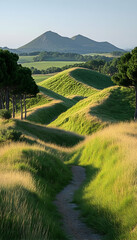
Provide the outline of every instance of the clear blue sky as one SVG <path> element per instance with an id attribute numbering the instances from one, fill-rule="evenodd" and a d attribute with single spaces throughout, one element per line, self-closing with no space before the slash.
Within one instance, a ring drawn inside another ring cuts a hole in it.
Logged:
<path id="1" fill-rule="evenodd" d="M 0 46 L 2 47 L 6 46 L 16 48 L 21 46 L 32 40 L 47 31 L 51 30 L 63 36 L 71 37 L 78 34 L 81 34 L 97 41 L 107 41 L 121 48 L 132 48 L 137 46 L 137 0 L 0 0 Z"/>

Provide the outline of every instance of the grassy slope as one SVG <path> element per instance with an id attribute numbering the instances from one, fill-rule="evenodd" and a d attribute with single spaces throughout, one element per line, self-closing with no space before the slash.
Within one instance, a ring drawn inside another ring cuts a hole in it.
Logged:
<path id="1" fill-rule="evenodd" d="M 57 119 L 50 124 L 50 126 L 55 126 L 60 127 L 67 130 L 76 132 L 80 134 L 90 134 L 100 129 L 109 123 L 109 124 L 114 122 L 121 121 L 129 120 L 133 119 L 134 110 L 135 106 L 135 95 L 133 90 L 121 87 L 111 87 L 103 90 L 97 93 L 92 96 L 82 100 L 65 112 L 60 115 Z"/>
<path id="2" fill-rule="evenodd" d="M 44 107 L 36 108 L 36 110 L 29 114 L 29 117 L 28 115 L 27 120 L 37 123 L 44 124 L 48 124 L 56 119 L 61 113 L 65 112 L 68 108 L 64 102 L 60 101 L 52 101 L 52 103 L 47 105 Z"/>
<path id="3" fill-rule="evenodd" d="M 91 95 L 98 91 L 98 90 L 86 84 L 86 76 L 84 79 L 84 75 L 83 73 L 82 81 L 77 80 L 71 76 L 71 75 L 74 70 L 74 73 L 77 69 L 73 68 L 75 69 L 71 69 L 63 71 L 64 72 L 59 73 L 53 77 L 50 78 L 45 81 L 41 82 L 40 83 L 39 85 L 43 87 L 47 88 L 63 96 L 68 96 L 75 95 L 84 96 L 86 97 Z M 84 69 L 86 75 L 87 71 L 88 72 L 92 80 L 93 76 L 92 71 Z"/>
<path id="4" fill-rule="evenodd" d="M 25 238 L 42 240 L 47 239 L 51 240 L 56 239 L 66 239 L 60 229 L 60 222 L 52 202 L 56 193 L 67 183 L 70 178 L 70 172 L 62 162 L 62 160 L 68 160 L 67 163 L 72 164 L 79 164 L 86 167 L 87 175 L 87 180 L 84 186 L 76 193 L 75 200 L 82 209 L 83 213 L 87 220 L 88 224 L 104 235 L 105 240 L 137 240 L 136 193 L 136 179 L 137 167 L 136 162 L 137 156 L 136 149 L 137 125 L 133 123 L 117 124 L 103 130 L 89 138 L 83 145 L 77 146 L 74 152 L 69 153 L 67 149 L 62 151 L 60 148 L 52 145 L 46 147 L 46 143 L 50 143 L 68 147 L 73 146 L 83 139 L 83 137 L 72 133 L 57 129 L 53 129 L 26 121 L 15 121 L 14 127 L 20 130 L 25 134 L 23 140 L 31 144 L 21 143 L 13 144 L 1 147 L 0 156 L 0 176 L 2 180 L 0 187 L 0 197 L 1 217 L 0 235 L 2 240 L 13 239 L 19 239 L 19 235 Z M 55 124 L 65 129 L 69 129 L 76 132 L 84 134 L 88 134 L 101 128 L 105 125 L 119 121 L 128 120 L 133 116 L 134 106 L 134 93 L 132 90 L 119 87 L 112 87 L 101 90 L 94 89 L 86 84 L 92 85 L 86 74 L 86 78 L 84 80 L 84 71 L 80 76 L 76 69 L 75 72 L 64 72 L 62 78 L 56 78 L 57 83 L 61 79 L 66 87 L 66 80 L 72 84 L 72 88 L 76 84 L 78 91 L 78 95 L 85 96 L 87 86 L 90 90 L 92 96 L 80 101 L 64 113 L 55 121 L 51 125 Z M 49 90 L 43 87 L 44 91 L 49 93 L 50 97 L 55 96 L 71 106 L 72 100 L 65 97 L 61 96 L 62 89 L 58 89 L 58 94 L 52 91 L 57 88 L 54 77 L 48 80 L 52 89 Z M 48 115 L 48 119 L 53 119 L 52 108 L 47 111 Z M 72 95 L 70 89 L 64 89 L 64 96 Z M 101 89 L 109 85 L 101 87 L 101 76 L 96 88 Z M 10 121 L 4 127 L 14 125 Z M 76 74 L 77 80 L 69 75 Z M 42 112 L 41 118 L 43 122 L 44 117 Z M 36 113 L 35 118 L 40 118 Z M 34 146 L 33 143 L 40 143 Z M 59 174 L 61 169 L 63 174 Z M 20 212 L 20 205 L 22 210 Z M 61 88 L 63 87 L 61 82 Z"/>
<path id="5" fill-rule="evenodd" d="M 137 240 L 137 218 L 136 211 L 137 207 L 136 194 L 137 162 L 137 153 L 136 149 L 137 141 L 137 123 L 122 123 L 120 124 L 113 125 L 101 131 L 90 137 L 88 141 L 72 155 L 70 163 L 81 165 L 86 167 L 87 175 L 87 179 L 85 183 L 77 193 L 75 196 L 75 200 L 79 205 L 82 210 L 83 215 L 86 219 L 88 224 L 104 235 L 103 239 L 108 240 Z"/>
<path id="6" fill-rule="evenodd" d="M 86 96 L 90 94 L 91 95 L 94 93 L 98 92 L 97 87 L 98 89 L 102 89 L 111 85 L 112 85 L 112 82 L 111 82 L 109 77 L 103 75 L 86 69 L 72 69 L 65 71 L 51 78 L 40 83 L 41 86 L 39 86 L 40 90 L 46 95 L 51 97 L 55 99 L 61 100 L 64 102 L 62 103 L 58 103 L 51 107 L 47 107 L 39 109 L 28 117 L 28 120 L 41 123 L 42 124 L 47 124 L 58 117 L 61 113 L 66 111 L 68 107 L 69 108 L 72 107 L 76 102 L 80 100 L 86 95 Z M 64 96 L 69 96 L 67 95 L 72 95 L 74 99 L 70 100 Z M 76 98 L 76 95 L 73 94 L 78 94 Z M 91 86 L 94 85 L 94 88 Z M 74 75 L 73 77 L 70 75 Z M 96 84 L 94 83 L 97 82 Z M 75 99 L 78 98 L 80 99 Z"/>
<path id="7" fill-rule="evenodd" d="M 1 178 L 0 187 L 0 239 L 5 240 L 9 239 L 16 240 L 22 239 L 37 240 L 59 239 L 61 240 L 66 238 L 60 227 L 59 217 L 53 204 L 53 200 L 58 191 L 67 183 L 70 178 L 70 174 L 69 170 L 60 159 L 50 154 L 43 148 L 37 145 L 32 146 L 25 143 L 19 143 L 13 144 L 5 146 L 0 152 L 0 180 Z"/>
<path id="8" fill-rule="evenodd" d="M 98 72 L 80 68 L 79 68 L 75 69 L 76 70 L 70 72 L 70 75 L 77 80 L 92 87 L 101 90 L 99 89 L 103 89 L 114 85 L 109 76 L 104 75 L 99 73 Z"/>
<path id="9" fill-rule="evenodd" d="M 84 137 L 80 135 L 74 134 L 76 133 L 69 132 L 55 128 L 51 128 L 43 126 L 38 124 L 32 123 L 28 121 L 24 121 L 16 120 L 16 129 L 17 129 L 23 132 L 29 136 L 29 135 L 39 139 L 47 143 L 52 143 L 57 145 L 66 147 L 70 147 L 77 144 L 80 141 L 84 139 Z"/>
<path id="10" fill-rule="evenodd" d="M 0 145 L 0 176 L 1 180 L 0 185 L 0 219 L 1 223 L 0 230 L 0 239 L 5 240 L 10 239 L 14 240 L 23 239 L 38 240 L 59 239 L 57 240 L 67 239 L 61 229 L 61 225 L 59 220 L 59 216 L 53 203 L 53 201 L 57 193 L 67 184 L 71 177 L 71 174 L 68 167 L 64 165 L 62 160 L 65 153 L 65 148 L 63 153 L 60 147 L 54 149 L 51 144 L 49 148 L 45 143 L 56 144 L 59 146 L 72 146 L 76 144 L 84 138 L 75 134 L 55 129 L 51 129 L 24 121 L 17 120 L 13 121 L 0 121 L 0 127 L 7 129 L 11 127 L 15 128 L 17 130 L 21 130 L 24 135 L 21 143 L 11 143 Z"/>

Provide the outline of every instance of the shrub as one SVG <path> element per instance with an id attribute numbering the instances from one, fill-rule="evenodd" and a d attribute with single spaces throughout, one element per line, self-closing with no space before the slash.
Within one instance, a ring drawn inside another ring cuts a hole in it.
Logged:
<path id="1" fill-rule="evenodd" d="M 5 109 L 1 109 L 0 112 L 0 118 L 6 119 L 10 119 L 11 118 L 11 114 L 10 111 L 9 111 Z"/>
<path id="2" fill-rule="evenodd" d="M 19 140 L 22 134 L 22 133 L 13 129 L 1 129 L 0 132 L 0 142 L 4 142 L 8 140 L 17 141 Z"/>

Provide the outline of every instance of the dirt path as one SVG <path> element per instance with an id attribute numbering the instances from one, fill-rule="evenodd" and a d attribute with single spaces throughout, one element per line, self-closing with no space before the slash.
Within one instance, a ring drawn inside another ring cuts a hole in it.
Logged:
<path id="1" fill-rule="evenodd" d="M 55 203 L 57 207 L 63 218 L 63 227 L 65 231 L 71 240 L 101 240 L 101 237 L 93 232 L 92 230 L 87 227 L 85 223 L 81 222 L 80 218 L 79 220 L 80 212 L 80 211 L 74 209 L 78 206 L 76 204 L 72 203 L 73 197 L 74 192 L 79 188 L 81 184 L 85 179 L 85 169 L 82 167 L 78 166 L 74 166 L 73 165 L 72 170 L 73 175 L 72 182 L 68 185 L 56 196 L 56 200 Z"/>

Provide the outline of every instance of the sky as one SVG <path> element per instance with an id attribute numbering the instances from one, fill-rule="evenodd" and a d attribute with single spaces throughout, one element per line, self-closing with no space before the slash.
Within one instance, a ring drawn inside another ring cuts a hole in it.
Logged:
<path id="1" fill-rule="evenodd" d="M 107 41 L 120 48 L 127 49 L 134 48 L 137 44 L 137 0 L 0 0 L 0 47 L 17 48 L 27 43 L 47 31 L 52 31 L 66 37 L 72 37 L 78 34 L 80 34 L 96 41 Z"/>

